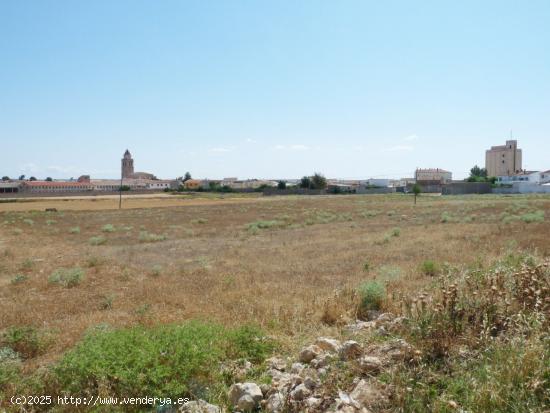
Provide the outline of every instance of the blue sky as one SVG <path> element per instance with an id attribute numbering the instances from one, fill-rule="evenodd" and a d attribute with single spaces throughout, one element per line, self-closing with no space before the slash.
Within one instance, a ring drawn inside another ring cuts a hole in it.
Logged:
<path id="1" fill-rule="evenodd" d="M 524 168 L 550 170 L 550 1 L 239 1 L 137 1 L 15 1 L 0 0 L 0 174 L 69 177 L 87 173 L 95 177 L 118 177 L 120 158 L 127 147 L 133 154 L 137 170 L 148 171 L 169 179 L 189 171 L 196 177 L 218 178 L 223 176 L 281 178 L 292 178 L 319 171 L 330 177 L 354 178 L 411 176 L 416 167 L 438 167 L 450 170 L 460 179 L 475 164 L 483 165 L 485 148 L 504 143 L 512 128 L 523 152 Z"/>

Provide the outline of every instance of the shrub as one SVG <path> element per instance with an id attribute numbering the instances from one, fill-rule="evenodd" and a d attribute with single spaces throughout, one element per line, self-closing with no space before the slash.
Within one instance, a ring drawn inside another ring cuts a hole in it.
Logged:
<path id="1" fill-rule="evenodd" d="M 399 236 L 401 232 L 400 228 L 396 227 L 397 228 L 393 228 L 390 233 L 392 237 L 397 237 Z"/>
<path id="2" fill-rule="evenodd" d="M 111 294 L 107 295 L 105 295 L 102 299 L 100 305 L 100 309 L 105 310 L 112 309 L 113 303 L 115 296 Z"/>
<path id="3" fill-rule="evenodd" d="M 42 353 L 46 349 L 48 342 L 46 336 L 33 326 L 11 326 L 2 334 L 1 341 L 2 345 L 8 347 L 26 359 L 34 357 Z"/>
<path id="4" fill-rule="evenodd" d="M 80 284 L 84 276 L 84 271 L 78 267 L 73 268 L 62 268 L 57 270 L 52 273 L 48 280 L 51 283 L 59 284 L 67 288 L 71 288 Z"/>
<path id="5" fill-rule="evenodd" d="M 537 211 L 528 213 L 521 215 L 521 220 L 527 223 L 540 222 L 544 222 L 545 214 L 543 210 L 539 210 Z"/>
<path id="6" fill-rule="evenodd" d="M 159 265 L 155 265 L 151 268 L 150 275 L 155 277 L 160 276 L 162 271 L 162 267 Z"/>
<path id="7" fill-rule="evenodd" d="M 204 218 L 200 218 L 192 220 L 191 219 L 191 223 L 194 224 L 204 224 L 208 222 L 208 220 Z"/>
<path id="8" fill-rule="evenodd" d="M 159 235 L 147 232 L 148 231 L 141 231 L 139 235 L 139 241 L 142 242 L 157 242 L 162 241 L 166 239 L 166 235 Z"/>
<path id="9" fill-rule="evenodd" d="M 144 394 L 155 397 L 182 397 L 190 393 L 197 397 L 208 398 L 209 386 L 223 380 L 220 363 L 228 360 L 245 358 L 256 363 L 263 361 L 270 351 L 272 347 L 259 330 L 249 327 L 244 327 L 234 330 L 229 330 L 219 325 L 199 322 L 189 322 L 182 325 L 166 325 L 147 328 L 141 326 L 132 328 L 108 331 L 98 331 L 88 334 L 80 344 L 66 354 L 54 370 L 60 392 L 97 394 L 100 388 L 108 388 L 113 395 L 118 397 Z"/>
<path id="10" fill-rule="evenodd" d="M 439 271 L 438 265 L 433 261 L 431 260 L 424 260 L 421 265 L 421 269 L 422 273 L 428 276 L 436 276 Z"/>
<path id="11" fill-rule="evenodd" d="M 86 266 L 90 268 L 96 267 L 100 265 L 101 263 L 101 259 L 95 256 L 90 256 L 86 261 Z"/>
<path id="12" fill-rule="evenodd" d="M 450 222 L 452 221 L 452 217 L 451 214 L 445 211 L 441 215 L 441 222 L 444 223 Z"/>
<path id="13" fill-rule="evenodd" d="M 69 229 L 69 233 L 74 234 L 80 234 L 80 227 L 76 226 L 77 227 L 73 227 Z"/>
<path id="14" fill-rule="evenodd" d="M 55 224 L 56 222 L 57 224 L 57 221 L 49 219 L 50 220 L 47 220 L 45 221 L 46 225 L 50 226 Z"/>
<path id="15" fill-rule="evenodd" d="M 15 285 L 18 284 L 22 283 L 28 279 L 28 278 L 26 275 L 22 274 L 17 274 L 12 278 L 10 282 Z"/>
<path id="16" fill-rule="evenodd" d="M 403 300 L 407 309 L 408 328 L 401 330 L 408 342 L 413 342 L 422 356 L 422 361 L 414 366 L 404 366 L 400 373 L 392 377 L 397 393 L 403 396 L 395 411 L 424 411 L 426 406 L 431 406 L 433 411 L 444 412 L 459 411 L 498 412 L 543 411 L 548 404 L 548 387 L 545 383 L 549 378 L 548 361 L 550 356 L 549 329 L 550 293 L 548 286 L 550 261 L 541 262 L 531 255 L 510 254 L 487 268 L 476 267 L 466 270 L 457 268 L 447 275 L 436 279 L 429 295 L 423 293 L 411 300 Z"/>
<path id="17" fill-rule="evenodd" d="M 386 295 L 386 290 L 385 285 L 378 281 L 375 280 L 371 281 L 367 281 L 361 284 L 358 289 L 359 299 L 360 297 L 359 309 L 358 313 L 361 315 L 365 315 L 366 311 L 373 310 L 380 310 L 385 299 Z"/>
<path id="18" fill-rule="evenodd" d="M 28 271 L 32 270 L 32 269 L 34 266 L 34 262 L 32 259 L 28 258 L 24 260 L 20 267 L 21 270 Z"/>
<path id="19" fill-rule="evenodd" d="M 22 221 L 30 226 L 34 225 L 34 221 L 31 219 L 25 219 Z"/>
<path id="20" fill-rule="evenodd" d="M 19 354 L 9 347 L 0 347 L 0 389 L 6 385 L 15 383 L 18 379 L 20 373 L 21 367 L 21 362 Z M 0 395 L 2 394 L 0 391 Z"/>
<path id="21" fill-rule="evenodd" d="M 365 218 L 369 218 L 376 217 L 379 213 L 378 211 L 368 210 L 360 212 L 360 215 Z"/>
<path id="22" fill-rule="evenodd" d="M 259 230 L 264 229 L 268 229 L 277 226 L 281 224 L 279 221 L 275 220 L 260 220 L 253 222 L 246 225 L 247 230 L 252 233 L 254 234 L 258 232 Z"/>
<path id="23" fill-rule="evenodd" d="M 111 224 L 107 224 L 102 227 L 102 232 L 109 233 L 115 232 L 116 230 L 116 228 Z"/>
<path id="24" fill-rule="evenodd" d="M 97 246 L 105 244 L 107 241 L 107 239 L 105 237 L 101 236 L 96 236 L 89 238 L 88 243 L 93 246 Z"/>
<path id="25" fill-rule="evenodd" d="M 384 265 L 379 268 L 378 272 L 379 276 L 378 278 L 383 281 L 386 282 L 395 280 L 401 277 L 402 273 L 401 267 L 389 265 Z"/>

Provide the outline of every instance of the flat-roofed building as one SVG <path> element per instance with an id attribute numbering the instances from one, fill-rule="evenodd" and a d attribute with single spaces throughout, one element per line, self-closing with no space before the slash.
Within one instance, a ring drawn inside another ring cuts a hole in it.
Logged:
<path id="1" fill-rule="evenodd" d="M 486 152 L 486 159 L 485 166 L 488 176 L 494 177 L 505 176 L 511 176 L 521 172 L 522 168 L 522 150 L 517 147 L 517 140 L 508 140 L 505 145 L 493 146 L 488 150 Z"/>
<path id="2" fill-rule="evenodd" d="M 3 181 L 5 182 L 0 182 L 0 193 L 16 193 L 20 191 L 21 185 L 19 182 L 15 182 Z"/>

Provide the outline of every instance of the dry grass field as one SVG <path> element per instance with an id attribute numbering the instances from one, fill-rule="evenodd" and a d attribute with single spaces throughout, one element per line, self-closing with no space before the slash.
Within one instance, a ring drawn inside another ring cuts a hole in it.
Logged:
<path id="1" fill-rule="evenodd" d="M 125 200 L 123 210 L 113 209 L 115 200 L 43 200 L 0 204 L 0 330 L 33 325 L 47 340 L 47 346 L 24 360 L 23 371 L 28 374 L 57 360 L 89 331 L 102 325 L 117 327 L 179 322 L 191 319 L 213 320 L 229 327 L 250 323 L 256 324 L 276 339 L 282 351 L 291 351 L 322 332 L 338 335 L 338 323 L 324 322 L 332 297 L 350 294 L 364 280 L 381 279 L 388 283 L 389 309 L 399 307 L 399 297 L 427 289 L 434 279 L 423 266 L 427 260 L 439 268 L 456 266 L 471 267 L 489 262 L 511 250 L 532 251 L 542 257 L 550 256 L 550 196 L 518 196 L 420 197 L 416 206 L 411 196 L 402 195 L 346 196 L 198 199 L 161 198 Z M 57 208 L 57 212 L 44 212 L 44 208 Z"/>

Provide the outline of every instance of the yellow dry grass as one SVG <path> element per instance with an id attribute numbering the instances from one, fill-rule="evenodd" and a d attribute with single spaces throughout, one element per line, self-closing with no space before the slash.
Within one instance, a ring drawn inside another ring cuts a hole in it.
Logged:
<path id="1" fill-rule="evenodd" d="M 98 195 L 96 196 L 63 196 L 41 197 L 24 197 L 0 199 L 0 211 L 42 211 L 53 208 L 62 210 L 79 211 L 110 210 L 119 209 L 119 195 Z M 122 209 L 132 209 L 166 207 L 196 205 L 204 205 L 254 201 L 261 195 L 257 193 L 245 194 L 220 194 L 212 193 L 180 194 L 157 193 L 151 194 L 122 195 Z"/>
<path id="2" fill-rule="evenodd" d="M 441 264 L 466 265 L 488 261 L 512 246 L 537 250 L 542 256 L 550 254 L 550 197 L 539 196 L 521 197 L 420 197 L 417 206 L 413 205 L 412 197 L 403 195 L 366 196 L 348 196 L 199 199 L 180 198 L 129 199 L 121 211 L 112 208 L 113 200 L 42 200 L 33 202 L 0 204 L 0 330 L 12 326 L 33 325 L 51 335 L 52 343 L 44 354 L 26 362 L 28 370 L 52 361 L 78 341 L 86 330 L 103 323 L 119 327 L 141 323 L 168 323 L 194 318 L 213 319 L 229 325 L 253 322 L 282 339 L 312 334 L 326 327 L 320 322 L 326 300 L 339 290 L 350 291 L 365 279 L 383 276 L 388 271 L 394 273 L 390 293 L 415 292 L 432 280 L 418 270 L 422 262 L 429 259 Z M 48 278 L 57 268 L 84 268 L 85 278 L 72 289 L 48 282 Z M 526 211 L 543 211 L 547 218 L 542 222 L 526 223 L 520 219 L 505 223 L 504 214 L 519 216 Z M 91 237 L 104 237 L 102 245 L 90 245 Z M 45 213 L 42 209 L 56 207 L 59 212 Z M 17 274 L 27 277 L 20 282 L 12 282 Z M 12 209 L 29 205 L 26 211 Z"/>

